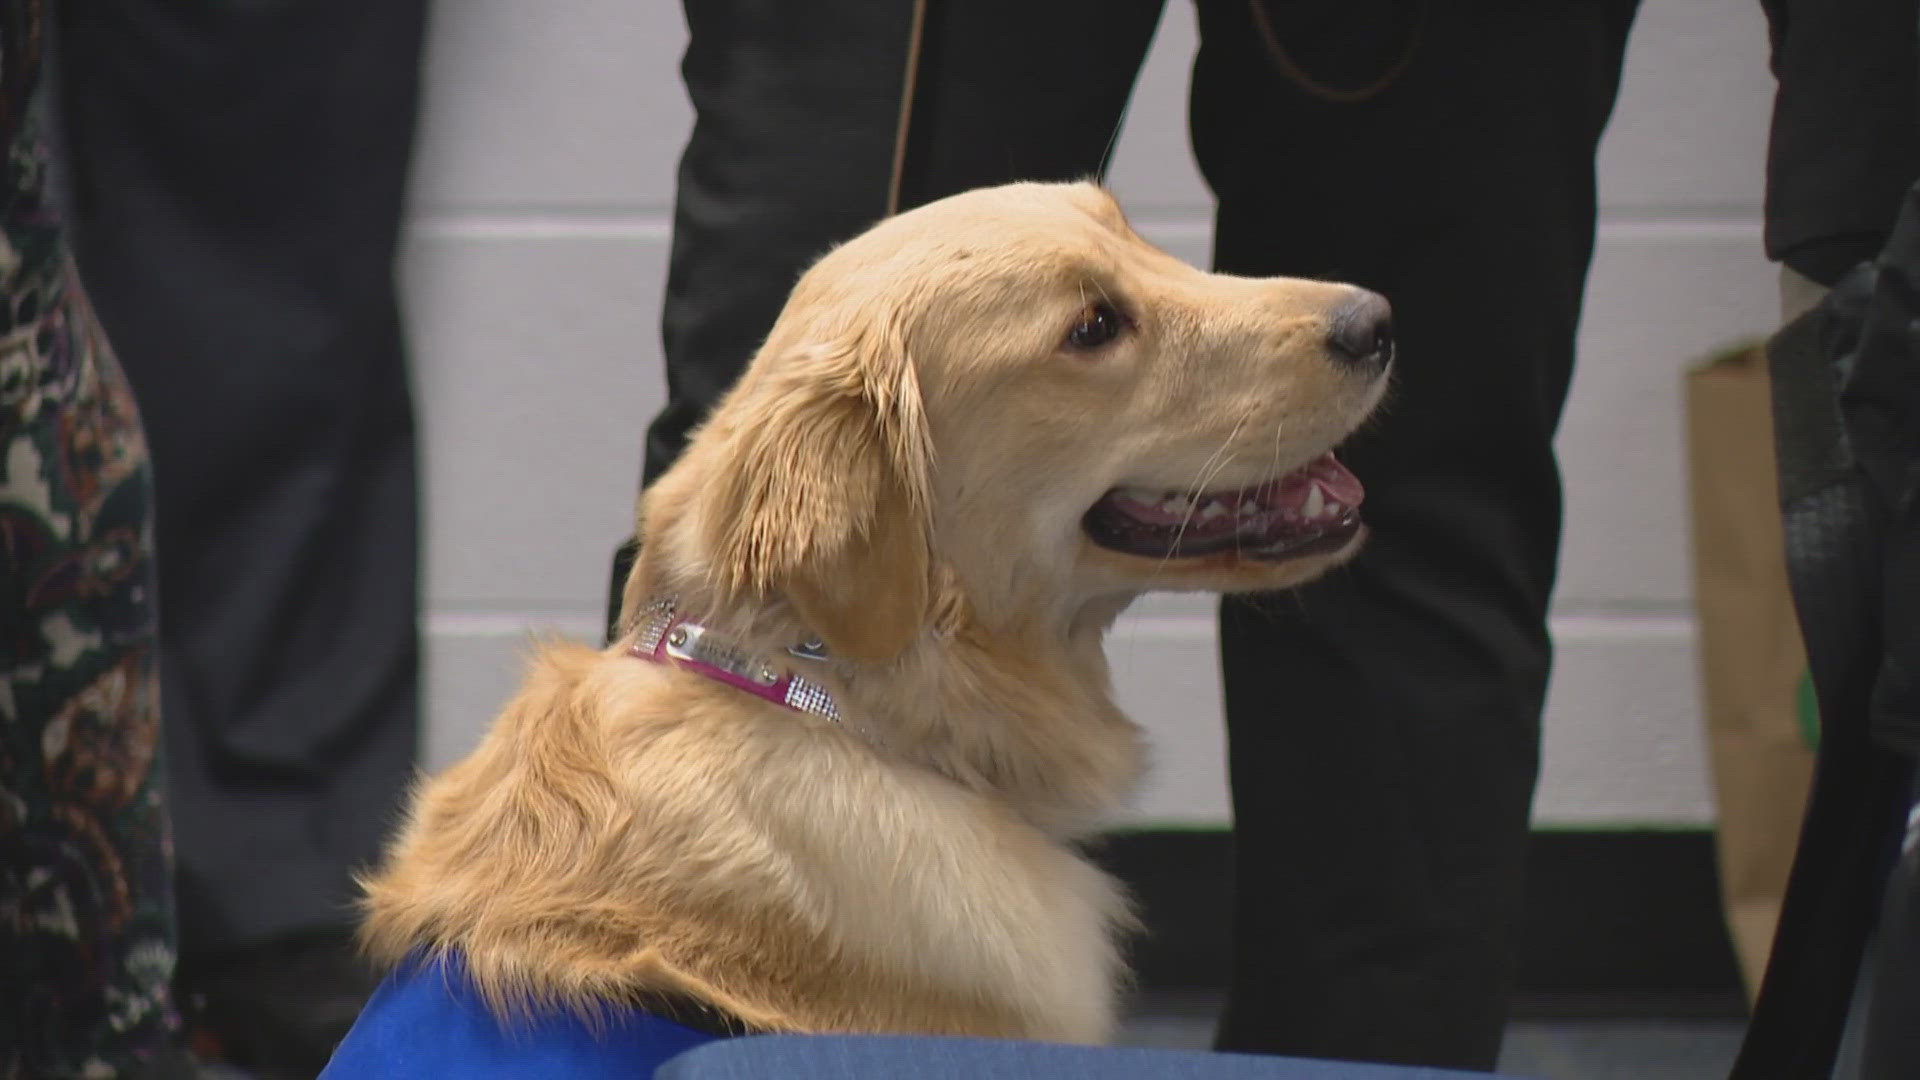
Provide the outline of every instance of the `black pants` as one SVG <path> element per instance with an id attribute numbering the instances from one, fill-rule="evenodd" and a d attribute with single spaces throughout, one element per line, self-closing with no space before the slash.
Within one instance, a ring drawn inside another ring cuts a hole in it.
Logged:
<path id="1" fill-rule="evenodd" d="M 1227 602 L 1221 620 L 1237 837 L 1236 964 L 1222 1047 L 1483 1068 L 1494 1063 L 1512 981 L 1523 859 L 1550 645 L 1544 624 L 1562 513 L 1551 441 L 1567 386 L 1595 215 L 1593 151 L 1613 101 L 1634 0 L 1310 3 L 1203 0 L 1191 109 L 1195 152 L 1219 200 L 1216 261 L 1222 271 L 1343 278 L 1383 292 L 1395 303 L 1402 361 L 1388 412 L 1343 453 L 1368 486 L 1373 541 L 1353 567 L 1288 598 Z M 905 118 L 898 108 L 915 36 L 910 5 L 787 4 L 772 0 L 686 0 L 693 35 L 684 70 L 699 117 L 682 165 L 665 325 L 671 403 L 649 433 L 648 478 L 672 461 L 689 426 L 741 369 L 800 269 L 826 247 L 899 206 L 1007 179 L 1072 179 L 1099 172 L 1160 10 L 1160 0 L 929 0 Z"/>
<path id="2" fill-rule="evenodd" d="M 162 0 L 72 4 L 62 33 L 63 105 L 71 163 L 76 254 L 89 290 L 135 388 L 154 456 L 165 720 L 184 953 L 206 952 L 349 922 L 350 870 L 374 857 L 412 766 L 417 731 L 416 520 L 413 422 L 392 274 L 417 93 L 424 0 L 173 3 Z"/>

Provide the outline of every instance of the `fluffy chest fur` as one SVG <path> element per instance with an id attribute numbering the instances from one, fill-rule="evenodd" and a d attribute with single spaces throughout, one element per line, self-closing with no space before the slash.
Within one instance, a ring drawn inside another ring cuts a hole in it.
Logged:
<path id="1" fill-rule="evenodd" d="M 554 646 L 536 657 L 525 687 L 472 757 L 425 784 L 386 869 L 369 882 L 369 940 L 392 959 L 426 945 L 462 954 L 480 991 L 501 1007 L 523 1000 L 581 1006 L 663 992 L 692 995 L 769 1030 L 953 1032 L 1096 1042 L 1110 1031 L 1117 964 L 1112 931 L 1127 918 L 1118 890 L 1071 848 L 1002 801 L 866 740 L 690 674 L 656 667 L 618 653 Z"/>

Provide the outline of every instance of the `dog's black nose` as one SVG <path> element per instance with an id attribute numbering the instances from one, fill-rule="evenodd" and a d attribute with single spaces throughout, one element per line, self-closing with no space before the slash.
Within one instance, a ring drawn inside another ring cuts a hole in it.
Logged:
<path id="1" fill-rule="evenodd" d="M 1338 310 L 1334 317 L 1329 335 L 1329 349 L 1337 360 L 1361 368 L 1382 369 L 1392 360 L 1394 351 L 1391 307 L 1385 298 L 1375 293 L 1359 289 L 1359 295 Z"/>

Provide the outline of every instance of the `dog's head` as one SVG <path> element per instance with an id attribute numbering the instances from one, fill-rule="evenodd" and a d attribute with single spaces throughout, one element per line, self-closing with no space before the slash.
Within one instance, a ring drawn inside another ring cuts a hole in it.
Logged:
<path id="1" fill-rule="evenodd" d="M 694 582 L 720 604 L 782 602 L 837 654 L 854 660 L 891 657 L 915 638 L 950 596 L 984 621 L 1071 618 L 1084 604 L 1152 589 L 1268 590 L 1302 583 L 1350 556 L 1361 541 L 1360 485 L 1331 455 L 1383 394 L 1392 347 L 1386 302 L 1356 287 L 1292 279 L 1249 279 L 1199 272 L 1135 236 L 1111 196 L 1093 185 L 1020 184 L 965 193 L 892 218 L 823 257 L 801 280 L 761 352 L 674 469 L 649 492 L 643 511 L 645 543 L 673 572 L 636 572 L 627 607 L 670 576 L 678 588 Z"/>

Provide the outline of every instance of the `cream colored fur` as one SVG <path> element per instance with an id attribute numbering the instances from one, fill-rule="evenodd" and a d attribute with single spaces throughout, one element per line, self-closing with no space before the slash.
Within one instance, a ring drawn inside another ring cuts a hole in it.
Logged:
<path id="1" fill-rule="evenodd" d="M 943 1032 L 1093 1042 L 1109 1036 L 1121 974 L 1114 939 L 1131 921 L 1124 898 L 1073 846 L 1122 803 L 1143 768 L 1140 732 L 1114 703 L 1100 638 L 1130 600 L 1146 588 L 1264 590 L 1306 581 L 1353 550 L 1274 563 L 1223 555 L 1155 561 L 1095 548 L 1080 531 L 1080 516 L 1111 487 L 1126 484 L 1197 490 L 1245 487 L 1301 466 L 1341 440 L 1375 405 L 1383 380 L 1331 362 L 1322 344 L 1347 286 L 1202 274 L 1139 241 L 1106 193 L 1089 185 L 1021 185 L 971 192 L 893 218 L 825 256 L 800 282 L 763 349 L 679 462 L 642 500 L 642 556 L 626 588 L 627 617 L 660 596 L 772 658 L 809 635 L 825 639 L 833 659 L 804 667 L 834 691 L 846 719 L 839 726 L 625 654 L 632 636 L 603 651 L 558 644 L 539 649 L 522 689 L 471 756 L 420 786 L 404 829 L 367 888 L 365 941 L 387 962 L 418 950 L 457 950 L 499 1009 L 643 1002 L 650 993 L 691 995 L 760 1028 L 801 1031 Z M 1105 297 L 1132 323 L 1118 341 L 1091 351 L 1063 346 L 1067 331 Z"/>

